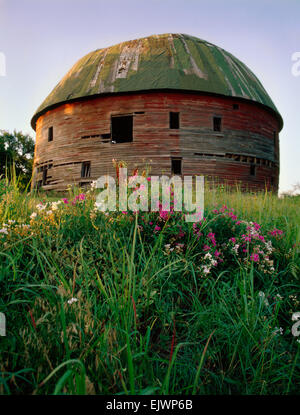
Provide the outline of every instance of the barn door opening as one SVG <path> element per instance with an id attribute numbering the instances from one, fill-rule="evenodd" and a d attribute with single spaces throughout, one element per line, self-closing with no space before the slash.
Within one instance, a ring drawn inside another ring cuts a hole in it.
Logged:
<path id="1" fill-rule="evenodd" d="M 111 124 L 112 142 L 118 143 L 131 142 L 133 141 L 133 116 L 131 115 L 128 115 L 124 116 L 112 116 L 111 120 Z"/>
<path id="2" fill-rule="evenodd" d="M 172 174 L 177 175 L 181 175 L 182 173 L 182 158 L 178 158 L 172 157 L 171 160 L 171 170 Z"/>

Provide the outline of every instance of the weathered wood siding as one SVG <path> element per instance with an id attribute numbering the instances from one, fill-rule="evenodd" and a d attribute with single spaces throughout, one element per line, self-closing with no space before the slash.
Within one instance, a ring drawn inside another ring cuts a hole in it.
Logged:
<path id="1" fill-rule="evenodd" d="M 165 93 L 159 92 L 149 92 L 124 95 L 114 95 L 88 100 L 65 104 L 47 112 L 37 120 L 33 183 L 34 187 L 43 177 L 42 167 L 51 165 L 47 172 L 47 184 L 44 189 L 64 190 L 68 184 L 77 184 L 91 181 L 104 174 L 114 174 L 112 159 L 126 161 L 130 174 L 136 166 L 141 169 L 151 166 L 150 174 L 171 174 L 171 157 L 182 157 L 182 175 L 197 175 L 215 176 L 232 184 L 239 181 L 253 189 L 271 188 L 278 190 L 279 163 L 278 120 L 274 114 L 263 107 L 254 103 L 236 99 L 176 92 Z M 111 127 L 111 115 L 133 114 L 133 142 L 112 144 L 110 139 L 101 138 L 100 134 L 109 134 Z M 169 129 L 169 111 L 180 112 L 180 130 Z M 91 178 L 81 178 L 81 162 L 91 161 Z M 213 116 L 222 116 L 222 132 L 213 131 Z M 48 142 L 48 127 L 53 127 L 53 141 Z M 250 175 L 250 164 L 255 164 L 255 175 Z M 233 109 L 233 104 L 238 104 L 240 109 Z M 81 138 L 94 135 L 97 137 Z"/>

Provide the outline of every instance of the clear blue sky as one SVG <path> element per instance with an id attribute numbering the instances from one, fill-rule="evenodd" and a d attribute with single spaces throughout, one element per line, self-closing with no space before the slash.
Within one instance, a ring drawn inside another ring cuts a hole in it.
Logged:
<path id="1" fill-rule="evenodd" d="M 187 33 L 219 45 L 236 56 L 251 68 L 262 82 L 282 115 L 285 125 L 280 135 L 281 149 L 280 191 L 290 189 L 293 184 L 300 181 L 299 109 L 300 97 L 300 76 L 296 77 L 292 75 L 292 54 L 300 50 L 300 0 L 113 0 L 0 0 L 0 52 L 6 56 L 6 76 L 0 76 L 0 129 L 11 130 L 15 129 L 35 135 L 30 125 L 30 120 L 36 109 L 62 77 L 78 59 L 90 51 L 124 41 L 154 34 L 169 33 Z"/>

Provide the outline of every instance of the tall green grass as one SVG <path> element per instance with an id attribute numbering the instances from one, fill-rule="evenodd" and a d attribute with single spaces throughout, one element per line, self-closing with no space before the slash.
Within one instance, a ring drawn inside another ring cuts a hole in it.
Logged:
<path id="1" fill-rule="evenodd" d="M 138 216 L 132 215 L 132 221 L 119 218 L 110 221 L 110 217 L 102 214 L 92 221 L 90 217 L 93 207 L 92 197 L 80 205 L 69 208 L 68 214 L 63 214 L 52 221 L 44 215 L 34 233 L 18 227 L 9 235 L 0 236 L 0 309 L 7 317 L 7 337 L 0 337 L 0 394 L 285 394 L 298 393 L 300 378 L 299 342 L 291 333 L 293 312 L 300 311 L 299 298 L 299 241 L 300 205 L 299 198 L 279 199 L 271 193 L 247 194 L 237 190 L 233 192 L 223 187 L 205 192 L 205 212 L 225 204 L 234 209 L 240 219 L 259 222 L 266 232 L 276 227 L 284 231 L 275 259 L 276 278 L 260 273 L 254 266 L 246 267 L 241 264 L 205 278 L 200 277 L 197 265 L 198 245 L 190 234 L 190 250 L 166 255 L 164 247 L 164 230 L 155 236 L 146 237 L 138 225 Z M 18 191 L 17 185 L 1 182 L 0 223 L 7 223 L 11 220 L 33 225 L 29 217 L 40 200 L 57 200 L 56 196 L 30 195 Z M 71 200 L 80 190 L 74 188 L 67 196 Z M 72 298 L 76 299 L 71 305 L 67 302 Z M 277 331 L 281 326 L 283 334 Z"/>

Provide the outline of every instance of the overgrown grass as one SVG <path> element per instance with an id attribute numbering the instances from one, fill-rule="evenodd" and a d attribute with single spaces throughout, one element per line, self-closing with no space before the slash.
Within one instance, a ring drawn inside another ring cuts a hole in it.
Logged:
<path id="1" fill-rule="evenodd" d="M 300 378 L 299 344 L 291 332 L 293 313 L 299 311 L 299 241 L 300 205 L 299 198 L 279 199 L 270 193 L 250 194 L 229 191 L 225 188 L 205 191 L 205 220 L 196 227 L 174 214 L 163 219 L 157 214 L 103 214 L 94 211 L 94 197 L 92 193 L 71 203 L 80 190 L 68 193 L 69 204 L 50 205 L 57 198 L 44 196 L 29 196 L 2 182 L 0 221 L 4 230 L 0 235 L 0 309 L 7 317 L 7 337 L 1 337 L 0 375 L 0 394 L 285 394 L 298 393 Z M 250 226 L 244 223 L 237 225 L 233 213 L 239 220 L 259 223 L 259 233 L 272 242 L 273 249 L 269 263 L 252 261 L 250 256 L 255 245 L 246 244 L 249 252 L 232 252 L 229 238 L 243 238 L 239 226 Z M 214 267 L 204 259 L 208 251 L 213 257 L 215 248 L 222 253 Z M 36 206 L 41 200 L 49 204 L 39 211 Z M 284 234 L 268 234 L 275 228 L 280 229 Z M 154 224 L 162 229 L 154 232 Z M 204 252 L 204 242 L 210 249 Z M 38 216 L 29 218 L 33 211 Z"/>

